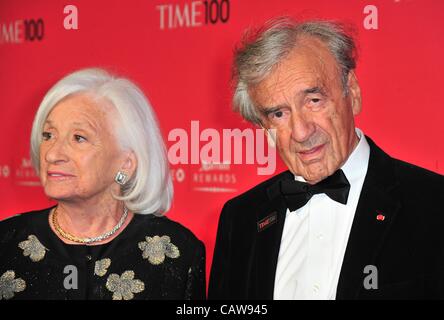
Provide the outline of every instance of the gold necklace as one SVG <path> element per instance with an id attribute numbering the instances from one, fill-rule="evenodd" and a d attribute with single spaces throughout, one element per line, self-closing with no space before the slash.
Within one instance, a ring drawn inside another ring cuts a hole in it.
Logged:
<path id="1" fill-rule="evenodd" d="M 57 212 L 58 206 L 53 212 L 52 217 L 52 222 L 55 229 L 58 234 L 62 237 L 66 239 L 77 243 L 88 244 L 102 241 L 110 237 L 118 231 L 122 226 L 128 214 L 128 209 L 125 207 L 121 218 L 117 225 L 110 231 L 96 237 L 90 238 L 80 238 L 73 235 L 63 230 L 60 226 L 57 220 Z"/>

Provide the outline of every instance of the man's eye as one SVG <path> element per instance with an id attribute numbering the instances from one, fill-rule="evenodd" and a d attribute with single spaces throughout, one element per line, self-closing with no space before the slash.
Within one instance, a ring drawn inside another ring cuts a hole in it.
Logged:
<path id="1" fill-rule="evenodd" d="M 78 135 L 74 135 L 75 140 L 80 143 L 86 141 L 86 140 L 87 139 L 82 136 Z"/>
<path id="2" fill-rule="evenodd" d="M 52 137 L 52 134 L 49 132 L 42 132 L 42 134 L 43 140 L 47 141 L 48 140 Z"/>
<path id="3" fill-rule="evenodd" d="M 289 115 L 289 111 L 284 108 L 285 109 L 270 110 L 266 112 L 268 120 L 269 121 L 276 122 L 274 121 L 279 121 L 279 123 L 280 123 L 286 119 Z"/>
<path id="4" fill-rule="evenodd" d="M 277 118 L 281 118 L 283 116 L 283 112 L 281 111 L 277 111 L 273 113 L 273 116 Z"/>
<path id="5" fill-rule="evenodd" d="M 312 105 L 318 105 L 322 102 L 321 98 L 309 98 L 308 103 Z"/>
<path id="6" fill-rule="evenodd" d="M 281 118 L 285 116 L 285 114 L 284 110 L 275 110 L 277 111 L 272 111 L 269 113 L 269 117 L 272 119 L 279 118 Z"/>
<path id="7" fill-rule="evenodd" d="M 306 105 L 309 108 L 316 110 L 324 105 L 324 100 L 321 98 L 316 97 L 312 97 L 307 100 Z"/>

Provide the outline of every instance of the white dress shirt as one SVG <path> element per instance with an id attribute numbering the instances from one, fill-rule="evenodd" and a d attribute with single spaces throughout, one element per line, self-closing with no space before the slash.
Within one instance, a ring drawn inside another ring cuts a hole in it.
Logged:
<path id="1" fill-rule="evenodd" d="M 335 299 L 341 268 L 352 224 L 368 166 L 370 148 L 361 129 L 354 128 L 359 138 L 359 143 L 341 168 L 350 183 L 350 189 L 347 204 L 343 205 L 331 199 L 326 194 L 316 194 L 301 208 L 291 212 L 287 209 L 286 218 L 283 231 L 277 265 L 274 290 L 274 299 L 284 300 L 291 299 Z M 304 181 L 303 177 L 295 176 L 295 180 Z"/>

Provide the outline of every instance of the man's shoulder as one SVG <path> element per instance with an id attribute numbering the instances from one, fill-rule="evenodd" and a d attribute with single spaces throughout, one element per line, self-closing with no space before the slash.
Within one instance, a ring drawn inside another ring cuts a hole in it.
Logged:
<path id="1" fill-rule="evenodd" d="M 424 168 L 408 162 L 401 160 L 397 159 L 393 159 L 395 166 L 397 175 L 402 179 L 410 180 L 411 181 L 437 183 L 444 183 L 444 176 L 440 174 Z"/>
<path id="2" fill-rule="evenodd" d="M 430 194 L 439 193 L 444 194 L 444 176 L 438 173 L 431 171 L 408 162 L 397 159 L 393 159 L 394 168 L 396 176 L 399 182 L 402 187 L 407 188 L 416 192 L 424 191 Z"/>
<path id="3" fill-rule="evenodd" d="M 260 206 L 270 200 L 269 197 L 269 188 L 283 178 L 291 175 L 291 173 L 287 170 L 276 175 L 260 183 L 246 191 L 235 197 L 227 201 L 224 206 L 224 211 L 236 211 L 241 210 L 248 211 L 255 207 Z"/>
<path id="4" fill-rule="evenodd" d="M 370 138 L 366 137 L 369 142 L 371 150 L 368 175 L 374 182 L 377 175 L 376 181 L 380 184 L 384 180 L 383 184 L 396 185 L 398 190 L 402 191 L 403 198 L 417 201 L 420 199 L 428 201 L 431 199 L 435 200 L 444 194 L 444 176 L 438 173 L 426 169 L 419 166 L 390 156 L 377 146 Z"/>
<path id="5" fill-rule="evenodd" d="M 416 165 L 390 156 L 379 147 L 367 136 L 366 137 L 370 146 L 371 152 L 369 168 L 371 165 L 376 172 L 374 173 L 381 174 L 394 173 L 396 180 L 402 184 L 410 184 L 415 183 L 440 186 L 444 186 L 444 176 L 438 173 L 426 169 Z"/>

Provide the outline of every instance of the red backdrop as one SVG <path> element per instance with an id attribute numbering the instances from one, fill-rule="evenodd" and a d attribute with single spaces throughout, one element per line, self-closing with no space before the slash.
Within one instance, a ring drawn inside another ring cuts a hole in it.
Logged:
<path id="1" fill-rule="evenodd" d="M 80 68 L 95 66 L 104 67 L 124 75 L 137 82 L 146 93 L 158 115 L 161 127 L 169 148 L 176 142 L 166 140 L 173 129 L 182 128 L 191 136 L 191 121 L 199 121 L 200 131 L 212 127 L 220 133 L 225 129 L 253 129 L 231 110 L 229 78 L 233 48 L 246 27 L 258 25 L 272 17 L 284 14 L 303 19 L 320 18 L 346 21 L 355 25 L 360 46 L 357 72 L 363 94 L 363 110 L 356 123 L 391 155 L 444 174 L 444 157 L 442 120 L 444 113 L 440 96 L 442 88 L 443 60 L 444 2 L 437 0 L 376 0 L 372 1 L 292 0 L 261 1 L 257 0 L 188 0 L 66 1 L 20 0 L 0 2 L 0 210 L 0 219 L 21 212 L 47 207 L 52 203 L 46 198 L 30 165 L 29 138 L 33 117 L 44 94 L 55 82 L 68 73 Z M 208 168 L 198 165 L 172 164 L 175 190 L 174 205 L 168 216 L 188 226 L 207 246 L 207 268 L 211 262 L 219 213 L 224 202 L 268 177 L 257 175 L 257 163 Z M 77 29 L 68 29 L 75 21 L 72 10 L 64 13 L 66 5 L 74 5 L 77 10 Z M 275 174 L 285 168 L 279 162 Z"/>

